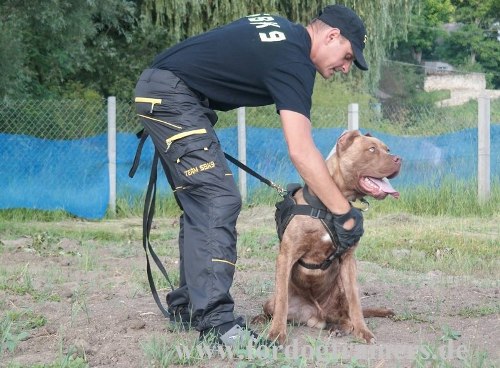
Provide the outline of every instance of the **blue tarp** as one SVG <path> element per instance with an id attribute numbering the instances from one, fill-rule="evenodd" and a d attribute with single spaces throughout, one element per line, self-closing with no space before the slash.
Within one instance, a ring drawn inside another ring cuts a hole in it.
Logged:
<path id="1" fill-rule="evenodd" d="M 103 135 L 90 138 L 74 140 L 46 140 L 20 135 L 12 135 L 0 134 L 0 208 L 28 208 L 48 210 L 61 209 L 84 218 L 96 219 L 104 217 L 109 199 L 109 186 L 107 156 L 107 136 Z"/>
<path id="2" fill-rule="evenodd" d="M 104 217 L 109 200 L 109 188 L 106 135 L 76 140 L 48 140 L 19 135 L 0 134 L 0 208 L 31 208 L 48 210 L 62 209 L 82 218 L 97 219 Z M 444 178 L 453 177 L 459 180 L 473 180 L 477 173 L 477 129 L 469 129 L 454 133 L 427 137 L 413 137 L 395 136 L 371 131 L 371 134 L 383 140 L 390 148 L 392 152 L 403 157 L 403 168 L 400 175 L 391 181 L 396 188 L 417 185 L 437 186 Z M 288 158 L 285 141 L 281 129 L 247 127 L 247 165 L 271 180 L 279 183 L 300 182 L 300 178 Z M 118 133 L 117 138 L 117 195 L 126 197 L 143 195 L 149 176 L 153 148 L 149 139 L 145 144 L 140 165 L 134 178 L 129 178 L 128 173 L 135 154 L 138 141 L 134 134 Z M 313 138 L 322 153 L 326 158 L 343 129 L 337 128 L 313 129 Z M 493 180 L 500 180 L 500 125 L 491 125 L 491 175 Z M 233 156 L 237 156 L 237 131 L 235 127 L 217 130 L 223 149 Z M 248 192 L 263 186 L 256 178 L 248 177 Z M 170 192 L 162 172 L 158 185 L 160 192 Z M 236 176 L 237 168 L 231 165 Z"/>

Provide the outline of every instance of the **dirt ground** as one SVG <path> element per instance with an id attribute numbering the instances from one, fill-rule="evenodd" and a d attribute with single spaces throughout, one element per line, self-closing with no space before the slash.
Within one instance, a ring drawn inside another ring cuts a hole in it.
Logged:
<path id="1" fill-rule="evenodd" d="M 97 222 L 71 221 L 58 224 L 63 227 L 93 228 L 114 229 L 124 234 L 124 243 L 100 245 L 87 242 L 92 251 L 89 259 L 83 257 L 80 242 L 74 239 L 57 239 L 58 254 L 43 255 L 33 249 L 34 238 L 3 239 L 0 234 L 0 268 L 9 274 L 17 269 L 19 278 L 28 277 L 22 270 L 29 270 L 33 290 L 50 290 L 50 295 L 41 296 L 36 293 L 20 293 L 7 288 L 0 288 L 0 317 L 10 311 L 28 311 L 45 317 L 44 325 L 31 327 L 12 353 L 7 350 L 0 358 L 0 367 L 15 366 L 49 365 L 68 355 L 84 357 L 90 367 L 144 367 L 154 365 L 144 352 L 146 347 L 153 337 L 164 338 L 173 344 L 190 343 L 197 338 L 197 333 L 173 331 L 158 309 L 147 287 L 144 253 L 140 242 L 127 240 L 126 234 L 133 230 L 141 232 L 141 218 Z M 488 367 L 499 363 L 500 326 L 498 310 L 500 291 L 498 280 L 475 279 L 471 277 L 451 277 L 438 272 L 422 274 L 397 271 L 366 262 L 359 262 L 359 277 L 363 306 L 386 306 L 394 309 L 396 317 L 392 319 L 369 319 L 368 324 L 377 337 L 377 344 L 373 346 L 364 345 L 350 337 L 330 337 L 326 332 L 301 326 L 291 326 L 289 333 L 288 367 L 296 360 L 297 354 L 308 359 L 309 350 L 320 344 L 330 354 L 342 354 L 344 364 L 325 363 L 320 360 L 308 362 L 306 366 L 406 367 L 415 366 L 415 349 L 421 350 L 430 360 L 429 366 L 445 366 L 438 363 L 446 361 L 453 367 L 480 366 L 483 357 L 487 357 Z M 252 317 L 259 313 L 274 284 L 274 263 L 256 257 L 246 258 L 242 256 L 239 260 L 232 293 L 236 303 L 236 314 Z M 264 226 L 273 226 L 272 208 L 253 208 L 243 211 L 238 224 L 239 233 Z M 241 361 L 213 358 L 191 363 L 200 367 L 264 366 L 252 360 Z M 175 219 L 158 219 L 155 223 L 157 228 L 175 232 L 177 224 Z M 176 269 L 176 257 L 162 256 L 168 269 Z M 280 362 L 268 359 L 267 367 L 280 366 Z M 166 241 L 169 247 L 175 248 L 175 240 Z M 364 361 L 369 351 L 373 355 Z M 168 290 L 161 290 L 162 298 Z M 258 330 L 266 326 L 253 326 Z"/>

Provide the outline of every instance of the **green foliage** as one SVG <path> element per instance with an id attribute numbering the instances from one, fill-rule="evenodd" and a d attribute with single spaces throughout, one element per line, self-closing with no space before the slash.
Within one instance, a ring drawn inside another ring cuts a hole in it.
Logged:
<path id="1" fill-rule="evenodd" d="M 431 0 L 424 0 L 413 8 L 407 39 L 403 34 L 397 40 L 397 45 L 389 53 L 393 59 L 420 64 L 424 60 L 440 60 L 448 63 L 461 72 L 481 72 L 486 74 L 487 88 L 500 89 L 500 75 L 497 68 L 500 63 L 500 43 L 497 39 L 497 33 L 500 8 L 499 2 L 495 0 L 449 0 L 445 1 Z M 447 23 L 454 23 L 457 29 L 446 33 L 443 26 Z"/>
<path id="2" fill-rule="evenodd" d="M 109 75 L 118 75 L 118 73 L 109 73 L 114 61 L 125 59 L 125 44 L 131 41 L 129 35 L 136 22 L 134 2 L 117 0 L 101 2 L 73 0 L 69 1 L 57 0 L 52 1 L 36 0 L 25 2 L 7 0 L 0 3 L 0 46 L 0 64 L 3 74 L 1 78 L 8 82 L 0 88 L 0 97 L 18 98 L 27 96 L 48 98 L 74 94 L 73 85 L 87 93 L 106 94 L 105 86 L 110 89 L 111 81 L 103 77 Z"/>
<path id="3" fill-rule="evenodd" d="M 498 15 L 500 12 L 500 3 L 496 0 L 452 0 L 452 2 L 456 8 L 456 22 L 473 23 L 484 28 L 488 28 L 493 22 L 498 21 Z"/>
<path id="4" fill-rule="evenodd" d="M 46 317 L 35 313 L 28 309 L 23 309 L 19 310 L 10 310 L 0 318 L 0 360 L 6 351 L 13 352 L 21 341 L 23 341 L 29 337 L 29 330 L 41 327 L 45 325 L 47 321 Z"/>
<path id="5" fill-rule="evenodd" d="M 435 40 L 444 34 L 444 31 L 438 27 L 440 24 L 448 22 L 454 11 L 454 7 L 449 0 L 444 1 L 440 0 L 425 0 L 418 3 L 413 9 L 411 14 L 408 35 L 402 34 L 397 37 L 400 44 L 400 49 L 410 49 L 412 52 L 411 56 L 413 60 L 420 62 L 423 53 L 429 53 L 433 48 Z"/>
<path id="6" fill-rule="evenodd" d="M 14 16 L 4 13 L 2 7 L 0 6 L 0 92 L 0 96 L 8 96 L 18 92 L 21 93 L 24 91 L 24 86 L 28 77 L 23 69 L 26 57 L 26 49 L 22 47 L 21 36 L 21 25 Z"/>
<path id="7" fill-rule="evenodd" d="M 239 17 L 261 12 L 279 14 L 306 25 L 321 9 L 332 2 L 324 0 L 296 0 L 284 2 L 276 0 L 240 1 L 211 1 L 161 0 L 125 1 L 120 0 L 98 1 L 56 0 L 52 1 L 36 0 L 28 2 L 5 0 L 0 5 L 0 98 L 50 97 L 82 98 L 112 95 L 125 99 L 130 99 L 136 81 L 141 71 L 148 66 L 158 52 L 188 37 L 229 22 Z M 372 0 L 349 0 L 344 3 L 354 8 L 365 21 L 369 34 L 369 41 L 366 52 L 370 67 L 370 73 L 353 72 L 352 79 L 360 86 L 368 85 L 373 87 L 378 79 L 378 66 L 385 55 L 385 50 L 398 34 L 406 34 L 407 15 L 416 0 L 383 0 L 384 6 L 375 6 Z"/>
<path id="8" fill-rule="evenodd" d="M 498 72 L 498 65 L 500 65 L 500 43 L 494 38 L 492 38 L 486 33 L 476 24 L 467 24 L 455 32 L 451 33 L 445 40 L 436 50 L 436 55 L 449 62 L 454 65 L 459 65 L 462 70 L 466 71 L 481 72 L 485 72 L 488 84 L 487 88 L 500 88 L 500 75 Z"/>
<path id="9" fill-rule="evenodd" d="M 8 351 L 13 352 L 16 348 L 20 342 L 27 338 L 29 335 L 26 331 L 21 332 L 17 332 L 13 331 L 13 326 L 12 322 L 10 318 L 2 318 L 0 321 L 0 359 L 3 356 L 4 352 Z"/>

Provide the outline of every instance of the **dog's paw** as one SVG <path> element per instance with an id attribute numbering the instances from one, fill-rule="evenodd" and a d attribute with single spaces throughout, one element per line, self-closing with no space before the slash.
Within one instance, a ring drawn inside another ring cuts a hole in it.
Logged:
<path id="1" fill-rule="evenodd" d="M 268 339 L 271 341 L 277 341 L 279 345 L 284 345 L 287 336 L 286 335 L 286 331 L 276 331 L 271 329 L 268 334 Z"/>
<path id="2" fill-rule="evenodd" d="M 270 319 L 266 314 L 262 313 L 252 318 L 251 323 L 254 324 L 263 324 L 267 323 Z"/>
<path id="3" fill-rule="evenodd" d="M 353 330 L 353 326 L 349 323 L 344 323 L 346 324 L 337 324 L 332 326 L 329 330 L 330 335 L 336 337 L 342 337 L 351 334 Z"/>
<path id="4" fill-rule="evenodd" d="M 363 340 L 368 344 L 375 344 L 376 342 L 375 336 L 374 335 L 370 330 L 366 329 L 362 329 L 358 330 L 355 330 L 353 331 L 353 335 Z"/>
<path id="5" fill-rule="evenodd" d="M 333 328 L 329 330 L 330 336 L 339 337 L 341 337 L 346 335 L 348 334 L 344 331 L 338 328 Z"/>
<path id="6" fill-rule="evenodd" d="M 306 324 L 308 327 L 312 327 L 320 329 L 324 329 L 326 326 L 326 322 L 325 320 L 321 320 L 315 317 L 312 317 L 308 319 Z"/>

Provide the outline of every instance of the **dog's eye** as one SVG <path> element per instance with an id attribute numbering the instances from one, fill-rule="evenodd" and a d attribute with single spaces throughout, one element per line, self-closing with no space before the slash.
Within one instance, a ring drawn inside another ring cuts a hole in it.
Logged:
<path id="1" fill-rule="evenodd" d="M 375 147 L 371 147 L 370 146 L 369 151 L 373 153 L 373 151 L 374 153 L 376 149 L 375 148 Z"/>

